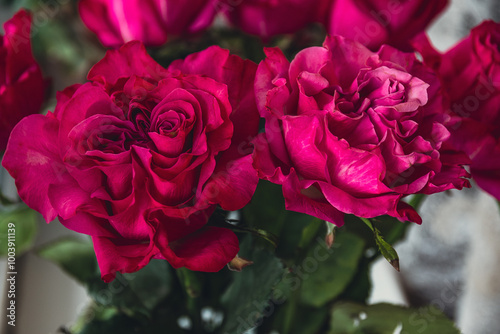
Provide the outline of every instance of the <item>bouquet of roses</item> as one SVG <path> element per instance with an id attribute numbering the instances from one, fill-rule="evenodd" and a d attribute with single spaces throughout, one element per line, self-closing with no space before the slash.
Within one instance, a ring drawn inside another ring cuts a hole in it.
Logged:
<path id="1" fill-rule="evenodd" d="M 5 150 L 2 165 L 15 180 L 20 200 L 41 214 L 48 223 L 57 220 L 68 229 L 91 236 L 91 240 L 63 240 L 40 249 L 39 254 L 55 262 L 86 287 L 94 301 L 73 327 L 64 330 L 73 333 L 242 333 L 253 328 L 257 333 L 392 333 L 399 325 L 404 333 L 459 333 L 445 316 L 439 314 L 423 331 L 410 320 L 417 310 L 385 304 L 365 306 L 370 289 L 369 266 L 380 253 L 399 271 L 398 255 L 391 244 L 403 237 L 407 222 L 423 223 L 417 211 L 422 196 L 470 186 L 471 176 L 481 188 L 500 200 L 500 69 L 500 25 L 490 20 L 471 30 L 470 36 L 445 53 L 435 50 L 424 33 L 427 26 L 445 7 L 448 1 L 334 0 L 261 0 L 131 1 L 82 0 L 60 4 L 60 9 L 80 18 L 98 40 L 79 23 L 70 25 L 61 13 L 53 16 L 54 26 L 35 24 L 39 7 L 21 10 L 5 23 L 0 49 L 0 148 Z M 77 49 L 89 48 L 78 57 L 94 60 L 103 46 L 109 49 L 88 71 L 87 80 L 61 90 L 47 113 L 39 113 L 53 91 L 32 54 L 31 42 L 37 44 L 43 69 L 50 55 L 48 46 L 66 45 L 74 53 L 59 62 L 70 67 Z M 57 31 L 71 31 L 71 39 L 36 41 Z M 22 205 L 3 196 L 3 210 Z"/>

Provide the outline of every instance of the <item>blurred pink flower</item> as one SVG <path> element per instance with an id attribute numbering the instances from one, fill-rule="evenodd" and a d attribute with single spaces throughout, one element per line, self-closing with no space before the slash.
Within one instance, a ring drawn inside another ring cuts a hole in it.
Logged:
<path id="1" fill-rule="evenodd" d="M 0 151 L 4 151 L 10 134 L 15 125 L 25 116 L 39 112 L 44 99 L 44 95 L 46 86 L 39 66 L 33 57 L 31 47 L 30 33 L 31 29 L 31 15 L 23 9 L 4 24 L 5 35 L 0 37 Z"/>
<path id="2" fill-rule="evenodd" d="M 80 0 L 79 9 L 82 20 L 89 29 L 95 33 L 104 46 L 116 48 L 128 41 L 137 40 L 141 41 L 148 46 L 158 46 L 164 44 L 170 34 L 179 35 L 195 33 L 208 27 L 212 22 L 217 10 L 216 5 L 217 0 L 198 0 L 186 1 L 164 0 Z"/>
<path id="3" fill-rule="evenodd" d="M 448 4 L 448 0 L 414 0 L 410 1 L 402 0 L 332 0 L 326 25 L 328 33 L 334 35 L 341 35 L 361 43 L 373 50 L 377 50 L 382 44 L 388 44 L 401 49 L 408 49 L 410 39 L 424 30 L 429 24 Z"/>
<path id="4" fill-rule="evenodd" d="M 235 26 L 250 34 L 256 35 L 266 39 L 279 34 L 294 33 L 308 24 L 314 22 L 318 22 L 326 9 L 330 0 L 230 0 L 222 0 L 220 6 L 228 19 Z"/>
<path id="5" fill-rule="evenodd" d="M 445 93 L 450 101 L 450 107 L 447 111 L 454 119 L 454 124 L 451 128 L 451 135 L 450 142 L 455 149 L 462 150 L 471 158 L 471 170 L 472 176 L 479 186 L 500 200 L 500 24 L 490 21 L 486 21 L 472 29 L 469 36 L 448 51 L 442 54 L 435 50 L 423 36 L 415 44 L 417 48 L 424 56 L 425 61 L 436 70 L 440 77 Z"/>

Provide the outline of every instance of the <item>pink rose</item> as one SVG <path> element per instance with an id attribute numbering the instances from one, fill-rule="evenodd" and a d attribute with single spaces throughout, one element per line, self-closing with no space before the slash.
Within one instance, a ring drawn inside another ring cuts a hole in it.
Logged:
<path id="1" fill-rule="evenodd" d="M 118 47 L 127 41 L 138 40 L 149 46 L 159 46 L 166 42 L 167 36 L 171 34 L 178 35 L 195 33 L 204 29 L 211 24 L 216 13 L 216 0 L 197 0 L 191 1 L 157 0 L 132 1 L 116 0 L 81 0 L 79 4 L 79 11 L 82 19 L 86 26 L 97 35 L 102 44 L 107 47 Z"/>
<path id="2" fill-rule="evenodd" d="M 425 39 L 421 39 L 417 47 L 424 56 L 427 62 L 434 67 L 439 74 L 443 85 L 450 101 L 450 106 L 448 113 L 454 117 L 455 123 L 452 128 L 450 141 L 456 149 L 462 150 L 471 158 L 471 170 L 472 176 L 479 186 L 500 200 L 500 24 L 490 21 L 486 21 L 472 29 L 470 35 L 450 50 L 442 55 L 434 49 Z"/>
<path id="3" fill-rule="evenodd" d="M 410 39 L 424 30 L 429 24 L 448 4 L 448 0 L 333 0 L 327 20 L 327 30 L 330 35 L 341 35 L 361 43 L 373 50 L 377 49 L 383 44 L 388 44 L 403 49 L 408 49 Z"/>
<path id="4" fill-rule="evenodd" d="M 319 21 L 319 15 L 325 11 L 330 0 L 223 0 L 221 7 L 229 21 L 235 26 L 247 33 L 259 36 L 265 40 L 278 34 L 293 33 L 310 23 Z"/>
<path id="5" fill-rule="evenodd" d="M 34 115 L 26 118 L 16 126 L 9 142 L 3 164 L 15 179 L 21 198 L 32 208 L 42 213 L 48 223 L 57 217 L 67 228 L 92 236 L 103 280 L 111 281 L 117 272 L 134 272 L 146 265 L 153 258 L 165 259 L 174 267 L 184 267 L 200 271 L 218 271 L 238 253 L 238 240 L 231 230 L 205 226 L 217 203 L 227 210 L 238 210 L 250 200 L 258 180 L 251 163 L 250 141 L 259 127 L 252 86 L 256 65 L 217 47 L 212 47 L 171 64 L 166 70 L 149 57 L 141 43 L 132 41 L 115 51 L 111 51 L 89 71 L 87 84 L 70 86 L 58 95 L 57 108 L 46 116 Z"/>
<path id="6" fill-rule="evenodd" d="M 260 177 L 282 185 L 287 209 L 306 213 L 342 226 L 345 213 L 367 218 L 386 214 L 402 219 L 420 222 L 420 218 L 413 208 L 400 200 L 407 195 L 418 193 L 429 194 L 468 185 L 467 173 L 451 155 L 441 149 L 442 143 L 450 136 L 445 124 L 447 117 L 439 112 L 442 107 L 437 78 L 410 53 L 404 53 L 385 45 L 375 54 L 360 44 L 340 37 L 326 38 L 323 46 L 304 49 L 289 63 L 279 49 L 266 49 L 267 58 L 258 66 L 255 84 L 257 103 L 261 116 L 266 119 L 265 132 L 255 140 L 254 165 Z"/>
<path id="7" fill-rule="evenodd" d="M 24 117 L 31 114 L 39 112 L 44 99 L 44 93 L 46 86 L 39 66 L 33 57 L 31 47 L 30 37 L 31 23 L 31 17 L 28 12 L 21 10 L 8 21 L 4 25 L 5 36 L 0 36 L 0 152 L 5 150 L 10 133 L 16 124 Z"/>

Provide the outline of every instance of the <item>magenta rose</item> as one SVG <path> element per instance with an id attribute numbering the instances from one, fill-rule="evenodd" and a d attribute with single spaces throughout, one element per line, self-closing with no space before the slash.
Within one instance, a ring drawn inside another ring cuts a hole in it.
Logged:
<path id="1" fill-rule="evenodd" d="M 0 36 L 0 152 L 5 150 L 10 133 L 16 124 L 25 116 L 39 112 L 44 99 L 44 94 L 46 86 L 39 66 L 33 57 L 31 47 L 30 37 L 31 23 L 31 17 L 29 13 L 22 9 L 8 21 L 4 25 L 5 36 Z M 29 98 L 26 98 L 28 93 Z"/>
<path id="2" fill-rule="evenodd" d="M 181 35 L 195 33 L 204 29 L 211 24 L 216 13 L 216 0 L 196 0 L 192 1 L 158 0 L 131 1 L 117 0 L 80 0 L 79 5 L 80 16 L 87 27 L 96 34 L 103 45 L 107 47 L 118 47 L 127 41 L 139 40 L 148 46 L 159 46 L 166 42 L 168 34 Z"/>
<path id="3" fill-rule="evenodd" d="M 430 65 L 434 67 L 439 74 L 444 88 L 450 101 L 450 107 L 446 112 L 453 117 L 455 122 L 452 128 L 450 142 L 456 149 L 462 150 L 471 158 L 471 170 L 472 176 L 479 186 L 500 200 L 500 24 L 490 21 L 486 21 L 471 30 L 470 35 L 446 53 L 441 54 L 433 48 L 425 39 L 421 39 L 417 47 Z"/>
<path id="4" fill-rule="evenodd" d="M 424 30 L 429 24 L 448 4 L 448 0 L 333 0 L 326 23 L 328 33 L 334 35 L 341 35 L 361 43 L 373 50 L 377 50 L 382 44 L 388 44 L 401 49 L 408 49 L 410 39 Z"/>
<path id="5" fill-rule="evenodd" d="M 140 42 L 130 42 L 116 51 L 111 51 L 89 71 L 87 84 L 70 86 L 59 94 L 56 109 L 46 115 L 33 115 L 20 122 L 13 131 L 2 163 L 15 179 L 21 198 L 32 208 L 42 213 L 48 223 L 57 217 L 69 229 L 92 236 L 103 280 L 111 281 L 117 272 L 134 272 L 146 265 L 152 258 L 165 259 L 175 268 L 184 267 L 199 271 L 218 271 L 238 253 L 238 240 L 232 231 L 222 228 L 205 226 L 217 203 L 225 210 L 238 210 L 249 201 L 255 189 L 258 178 L 251 161 L 250 141 L 258 130 L 258 117 L 252 88 L 256 65 L 217 47 L 212 47 L 171 64 L 166 70 L 149 57 Z"/>
<path id="6" fill-rule="evenodd" d="M 468 185 L 467 174 L 454 155 L 442 150 L 442 143 L 450 137 L 446 125 L 447 117 L 441 113 L 442 103 L 439 93 L 439 80 L 412 55 L 384 45 L 376 54 L 358 43 L 337 36 L 325 39 L 323 47 L 310 47 L 299 52 L 290 64 L 278 48 L 265 49 L 267 57 L 258 67 L 255 84 L 257 103 L 261 116 L 265 118 L 265 132 L 255 140 L 254 165 L 260 177 L 281 185 L 287 209 L 306 213 L 342 226 L 345 213 L 367 218 L 387 214 L 401 219 L 421 222 L 420 218 L 413 208 L 401 201 L 406 195 L 420 193 L 429 194 Z"/>
<path id="7" fill-rule="evenodd" d="M 294 33 L 305 26 L 310 23 L 319 21 L 322 14 L 326 10 L 329 0 L 227 0 L 223 0 L 221 7 L 225 15 L 231 24 L 241 29 L 247 33 L 259 36 L 265 40 L 279 34 Z"/>

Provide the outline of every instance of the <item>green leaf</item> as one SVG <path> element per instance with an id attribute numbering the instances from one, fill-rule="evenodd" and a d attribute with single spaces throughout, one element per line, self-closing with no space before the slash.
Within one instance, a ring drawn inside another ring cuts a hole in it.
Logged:
<path id="1" fill-rule="evenodd" d="M 230 272 L 234 280 L 229 286 L 222 296 L 221 302 L 225 310 L 225 320 L 221 333 L 241 333 L 259 324 L 263 317 L 271 316 L 274 311 L 275 305 L 269 302 L 273 288 L 278 282 L 283 275 L 283 266 L 279 260 L 271 253 L 266 250 L 254 247 L 252 237 L 248 236 L 240 243 L 240 250 L 239 254 L 246 259 L 252 260 L 255 263 L 245 268 L 240 272 Z"/>
<path id="2" fill-rule="evenodd" d="M 377 229 L 374 230 L 375 234 L 375 240 L 378 247 L 382 254 L 388 261 L 398 272 L 400 271 L 399 266 L 399 257 L 395 249 L 389 243 L 384 240 L 380 233 Z"/>
<path id="3" fill-rule="evenodd" d="M 254 228 L 266 231 L 273 235 L 278 236 L 279 243 L 276 249 L 276 255 L 281 258 L 288 259 L 293 259 L 297 256 L 299 251 L 307 246 L 317 232 L 317 228 L 321 228 L 320 220 L 305 214 L 285 210 L 285 206 L 281 186 L 265 181 L 261 180 L 253 197 L 251 202 L 242 210 L 244 221 Z"/>
<path id="4" fill-rule="evenodd" d="M 8 255 L 9 249 L 14 245 L 16 257 L 18 257 L 31 248 L 35 240 L 37 232 L 37 213 L 23 204 L 10 210 L 4 208 L 0 213 L 0 255 Z"/>
<path id="5" fill-rule="evenodd" d="M 279 308 L 275 317 L 273 317 L 273 324 L 268 324 L 264 331 L 259 331 L 262 333 L 268 333 L 277 332 L 281 334 L 292 333 L 302 333 L 306 334 L 323 333 L 319 331 L 327 324 L 328 312 L 328 308 L 324 307 L 320 308 L 315 308 L 299 305 L 296 310 L 290 311 L 288 304 L 285 304 Z M 291 328 L 283 328 L 282 324 L 287 322 L 289 317 L 291 316 L 290 313 L 294 313 L 293 318 L 294 322 Z"/>
<path id="6" fill-rule="evenodd" d="M 87 323 L 77 334 L 95 334 L 110 333 L 131 334 L 135 334 L 140 333 L 136 330 L 142 326 L 138 321 L 127 316 L 123 314 L 117 314 L 109 319 L 103 320 L 97 318 Z"/>
<path id="7" fill-rule="evenodd" d="M 168 296 L 171 290 L 172 282 L 172 274 L 168 263 L 164 260 L 151 260 L 149 264 L 137 272 L 129 274 L 122 274 L 118 273 L 115 279 L 109 283 L 104 283 L 98 276 L 87 283 L 90 296 L 99 304 L 105 306 L 114 306 L 131 316 L 136 316 L 140 318 L 146 317 L 150 317 L 151 312 L 162 300 Z"/>
<path id="8" fill-rule="evenodd" d="M 283 215 L 285 218 L 285 225 L 279 237 L 280 242 L 276 251 L 277 256 L 281 258 L 294 260 L 299 257 L 303 256 L 303 252 L 307 249 L 316 234 L 322 227 L 319 219 L 310 216 L 305 214 L 290 211 L 286 211 Z"/>
<path id="9" fill-rule="evenodd" d="M 42 248 L 38 250 L 37 254 L 42 257 L 56 264 L 69 275 L 81 283 L 84 284 L 93 279 L 98 275 L 98 268 L 91 240 L 87 238 L 83 239 L 77 238 L 63 238 L 46 245 Z"/>
<path id="10" fill-rule="evenodd" d="M 110 319 L 119 313 L 118 309 L 111 307 L 105 307 L 101 305 L 97 305 L 95 302 L 91 301 L 86 307 L 79 315 L 75 322 L 71 326 L 71 333 L 80 333 L 84 328 L 88 327 L 91 322 L 98 321 L 105 321 Z"/>
<path id="11" fill-rule="evenodd" d="M 149 264 L 136 273 L 130 274 L 122 274 L 130 283 L 130 289 L 138 296 L 142 303 L 147 309 L 151 310 L 169 294 L 171 290 L 172 275 L 169 265 L 166 260 L 152 260 Z"/>
<path id="12" fill-rule="evenodd" d="M 358 264 L 363 254 L 364 244 L 363 240 L 359 237 L 348 232 L 342 231 L 336 234 L 336 241 L 331 249 L 327 249 L 323 242 L 318 241 L 318 243 L 315 247 L 311 247 L 306 257 L 299 266 L 293 268 L 296 276 L 302 280 L 301 299 L 304 304 L 316 307 L 320 307 L 336 297 L 343 292 L 353 278 L 358 268 Z"/>
<path id="13" fill-rule="evenodd" d="M 275 235 L 280 235 L 284 226 L 285 220 L 285 208 L 284 199 L 282 193 L 281 186 L 273 184 L 270 182 L 261 180 L 250 203 L 242 209 L 244 218 L 253 226 L 257 228 L 264 229 Z"/>
<path id="14" fill-rule="evenodd" d="M 340 300 L 345 300 L 354 301 L 358 302 L 365 303 L 369 297 L 372 289 L 371 274 L 371 270 L 373 259 L 373 257 L 369 258 L 364 254 L 358 264 L 358 269 L 353 278 L 349 284 L 338 298 Z M 366 251 L 366 245 L 365 248 Z"/>
<path id="15" fill-rule="evenodd" d="M 147 322 L 142 319 L 121 310 L 114 306 L 105 306 L 92 302 L 88 306 L 79 316 L 75 324 L 71 326 L 71 333 L 76 334 L 128 333 L 165 334 L 163 333 L 175 334 L 190 333 L 179 327 L 178 320 L 181 316 L 186 316 L 185 309 L 181 306 L 182 300 L 178 294 L 172 293 L 167 298 L 163 298 L 162 302 L 153 309 L 148 316 Z"/>
<path id="16" fill-rule="evenodd" d="M 291 333 L 305 333 L 309 334 L 316 333 L 320 330 L 323 324 L 327 320 L 328 312 L 327 308 L 316 308 L 300 307 L 297 313 L 300 317 L 300 321 L 295 322 L 296 326 Z"/>
<path id="17" fill-rule="evenodd" d="M 393 334 L 397 328 L 401 329 L 399 333 L 410 334 L 460 334 L 459 330 L 454 326 L 453 322 L 449 319 L 439 310 L 432 306 L 424 307 L 417 309 L 412 309 L 384 303 L 372 305 L 364 305 L 346 302 L 342 302 L 335 305 L 332 311 L 332 316 L 330 326 L 330 334 L 360 334 L 364 333 L 377 334 Z"/>
<path id="18" fill-rule="evenodd" d="M 0 255 L 3 256 L 8 254 L 8 248 L 12 248 L 14 243 L 16 257 L 18 257 L 31 248 L 35 240 L 37 232 L 37 213 L 23 204 L 21 205 L 9 210 L 4 208 L 0 213 Z M 11 243 L 9 246 L 9 240 Z"/>
<path id="19" fill-rule="evenodd" d="M 301 234 L 301 238 L 298 246 L 302 249 L 306 249 L 311 243 L 322 227 L 322 224 L 333 226 L 335 226 L 334 225 L 330 223 L 326 223 L 326 224 L 321 220 L 317 218 L 312 218 L 308 224 L 304 227 Z"/>
<path id="20" fill-rule="evenodd" d="M 369 219 L 360 217 L 361 220 L 373 231 L 375 242 L 381 253 L 394 268 L 398 271 L 400 271 L 399 266 L 399 257 L 397 253 L 393 247 L 387 242 L 383 238 L 379 230 L 373 226 L 371 221 Z"/>
<path id="21" fill-rule="evenodd" d="M 120 312 L 115 307 L 107 307 L 91 304 L 80 317 L 75 325 L 71 326 L 71 333 L 78 334 L 99 334 L 108 333 L 113 334 L 117 333 L 132 334 L 144 333 L 151 334 L 187 334 L 189 332 L 180 328 L 178 324 L 179 315 L 176 309 L 171 308 L 155 310 L 151 320 L 146 322 L 142 322 L 125 314 Z M 171 303 L 174 308 L 177 306 L 173 303 Z"/>

